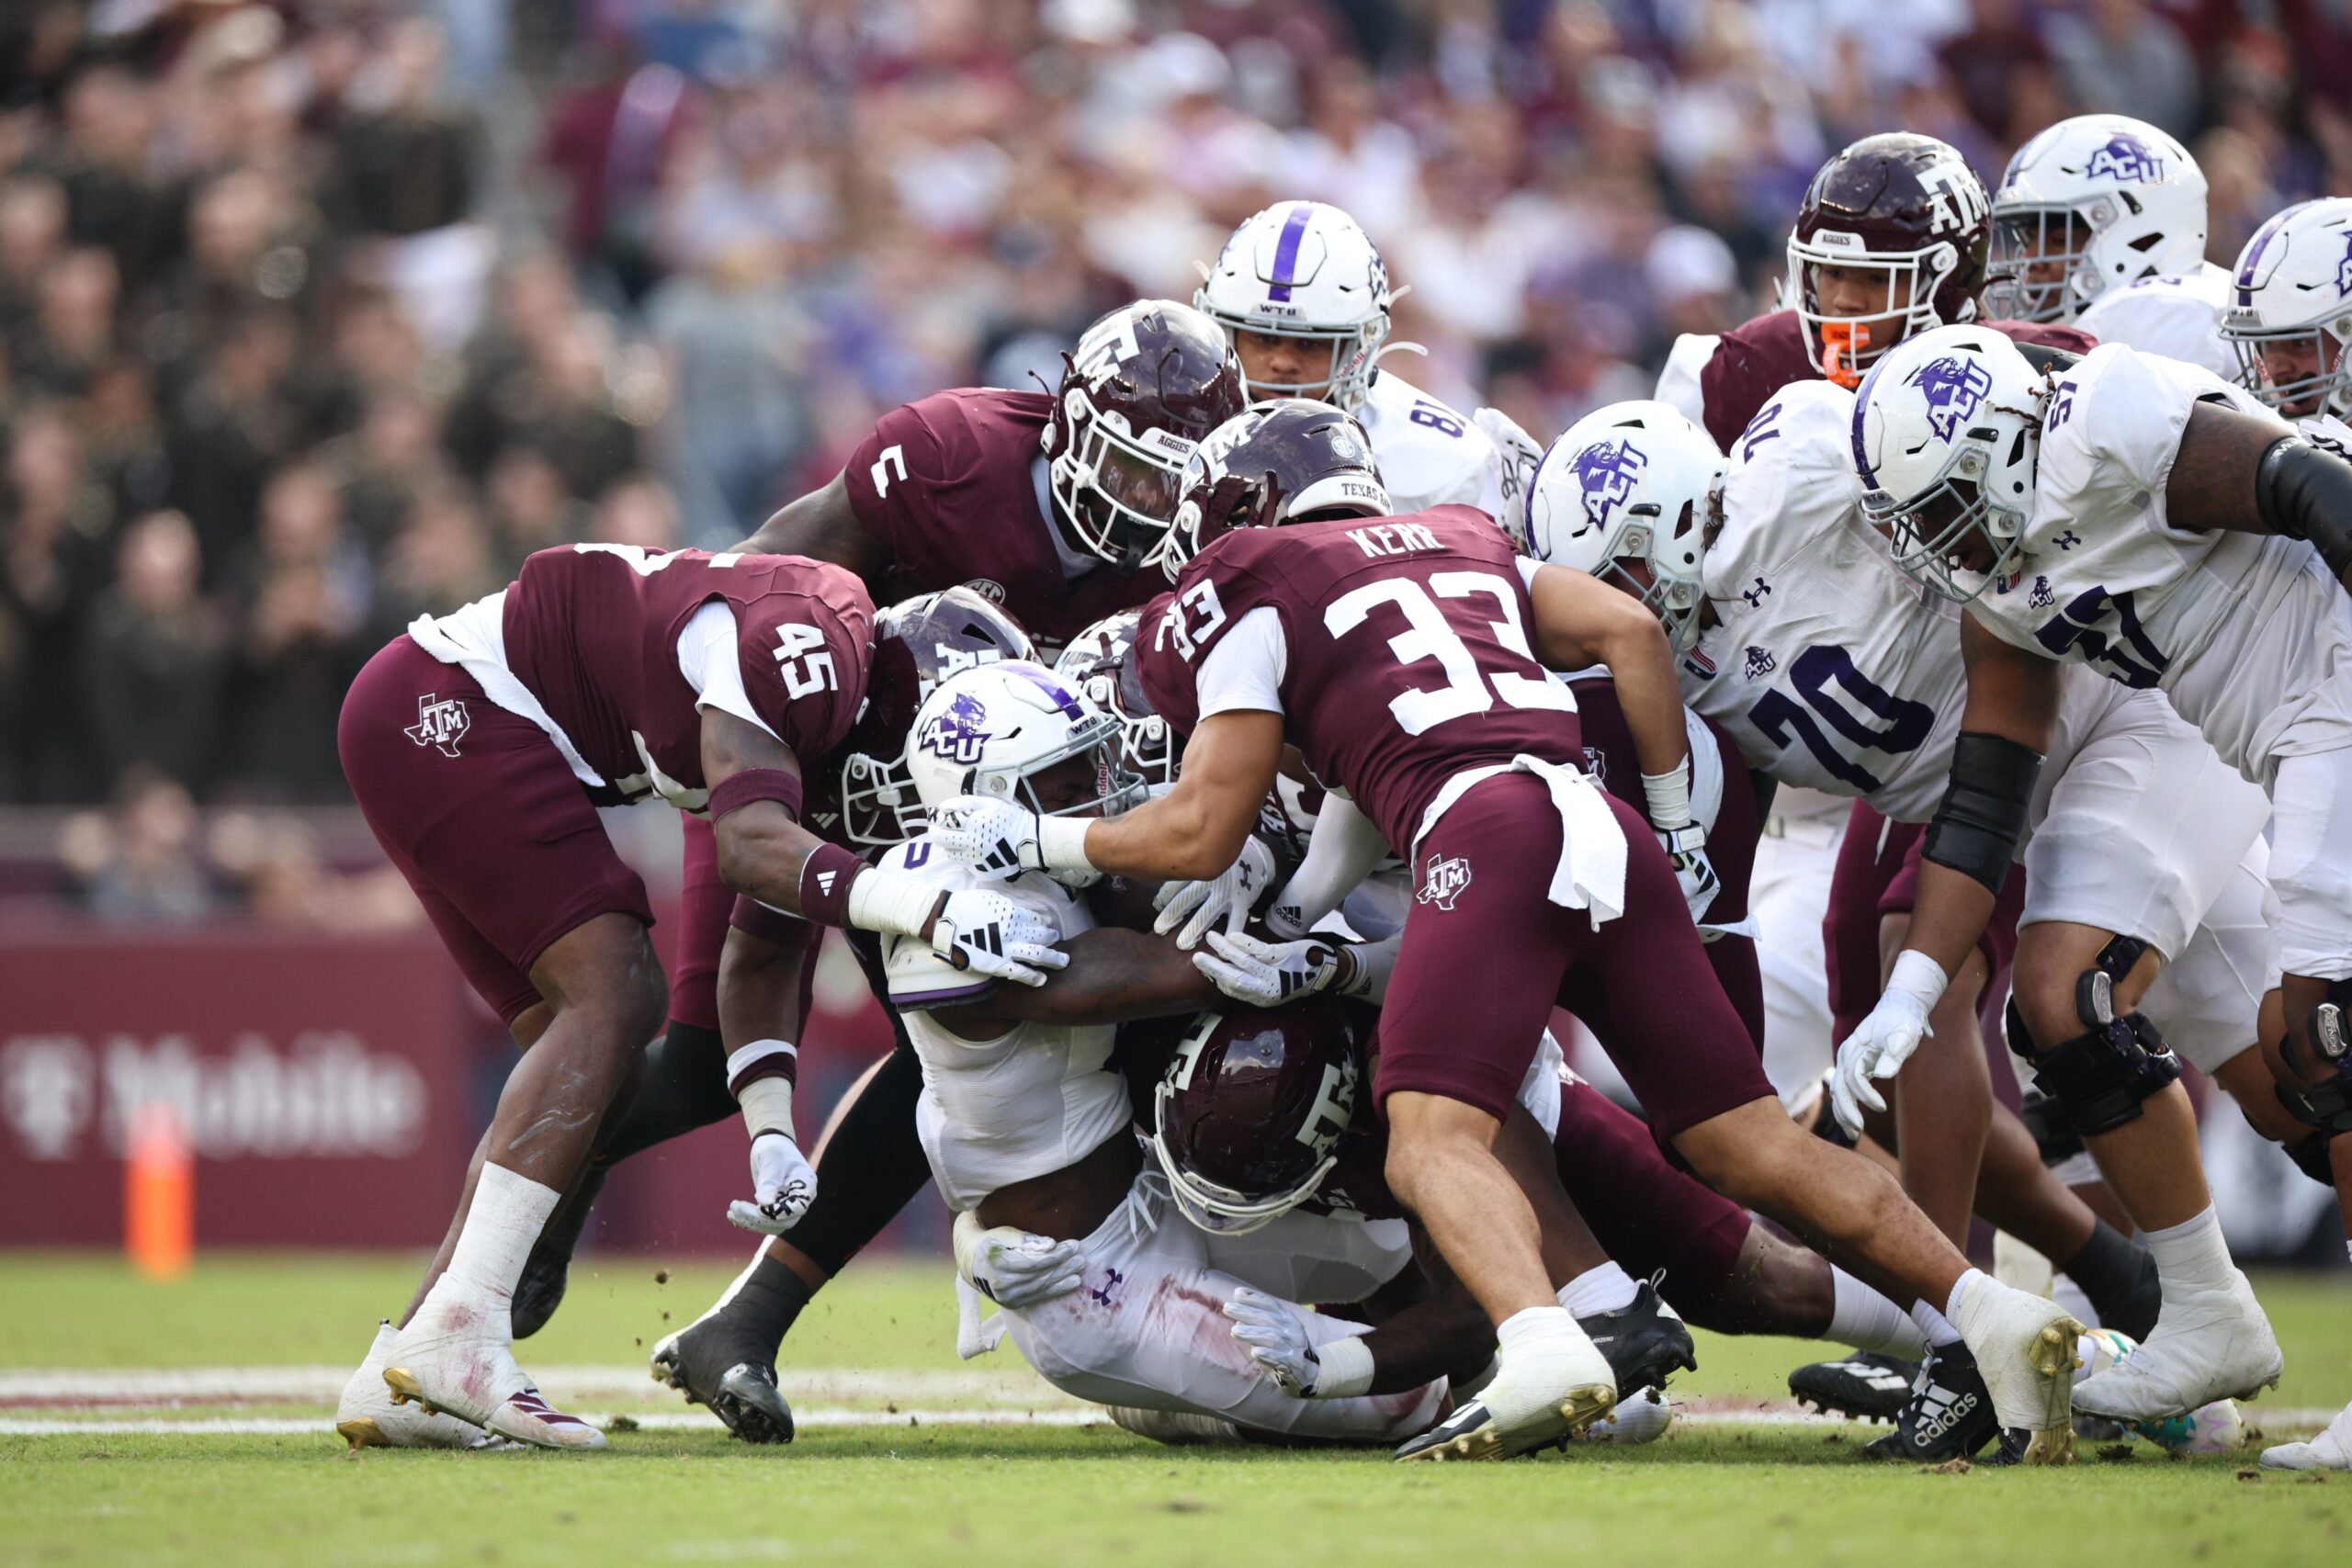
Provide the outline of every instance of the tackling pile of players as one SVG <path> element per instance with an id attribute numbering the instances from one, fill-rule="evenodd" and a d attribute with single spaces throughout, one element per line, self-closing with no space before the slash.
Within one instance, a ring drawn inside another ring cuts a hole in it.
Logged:
<path id="1" fill-rule="evenodd" d="M 1381 1442 L 1405 1459 L 1503 1458 L 1580 1436 L 1640 1442 L 1668 1425 L 1667 1378 L 1694 1362 L 1687 1323 L 1853 1348 L 1791 1376 L 1801 1398 L 1894 1423 L 1876 1456 L 2064 1461 L 2079 1422 L 2129 1427 L 2178 1448 L 2222 1443 L 2283 1360 L 2214 1220 L 2178 1061 L 2186 1055 L 2351 1212 L 2352 747 L 2352 199 L 2305 203 L 2266 223 L 2229 275 L 2204 264 L 2205 182 L 2180 145 L 2136 120 L 2087 116 L 2035 138 L 1992 194 L 1948 145 L 1905 133 L 1858 141 L 1815 178 L 1790 239 L 1789 308 L 1675 350 L 1655 400 L 1602 408 L 1543 449 L 1495 410 L 1465 417 L 1386 369 L 1392 288 L 1376 249 L 1344 212 L 1285 201 L 1240 226 L 1191 304 L 1139 300 L 1090 327 L 1052 393 L 958 389 L 888 413 L 840 475 L 729 551 L 547 550 L 500 594 L 409 628 L 354 683 L 340 736 L 354 792 L 469 978 L 523 1044 L 440 1257 L 350 1381 L 337 1427 L 355 1445 L 603 1447 L 603 1434 L 545 1401 L 512 1353 L 552 1312 L 603 1172 L 639 1149 L 741 1111 L 754 1189 L 729 1214 L 766 1239 L 718 1303 L 656 1348 L 653 1369 L 751 1442 L 793 1436 L 775 1360 L 798 1312 L 931 1179 L 953 1209 L 965 1355 L 1011 1337 L 1050 1382 L 1166 1442 Z M 899 1036 L 805 1156 L 790 1104 L 821 925 L 842 926 Z M 664 987 L 645 898 L 593 811 L 652 794 L 689 813 L 680 973 Z M 1547 1027 L 1560 1008 L 1611 1057 L 1646 1122 L 1569 1073 Z M 2050 1260 L 2055 1290 L 2017 1289 L 1962 1252 L 1977 1216 Z M 2265 1465 L 2352 1469 L 2352 1409 L 2315 1440 L 2266 1450 Z"/>

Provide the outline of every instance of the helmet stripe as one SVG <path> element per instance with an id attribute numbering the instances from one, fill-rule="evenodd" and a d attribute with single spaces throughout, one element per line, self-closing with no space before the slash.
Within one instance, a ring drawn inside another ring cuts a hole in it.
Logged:
<path id="1" fill-rule="evenodd" d="M 1299 250 L 1313 210 L 1312 203 L 1299 202 L 1291 209 L 1279 236 L 1273 264 L 1273 285 L 1269 290 L 1269 300 L 1287 302 L 1291 300 Z"/>
<path id="2" fill-rule="evenodd" d="M 2253 302 L 2251 291 L 2256 280 L 2256 270 L 2265 251 L 2296 212 L 2309 203 L 2298 203 L 2275 215 L 2262 225 L 2247 249 L 2236 280 L 2239 306 L 2251 308 Z"/>
<path id="3" fill-rule="evenodd" d="M 1864 435 L 1866 413 L 1877 379 L 1888 360 L 1883 355 L 1864 377 L 1856 395 L 1850 429 L 1852 454 L 1859 476 L 1868 489 L 1876 490 L 1878 485 L 1874 470 L 1867 457 Z"/>

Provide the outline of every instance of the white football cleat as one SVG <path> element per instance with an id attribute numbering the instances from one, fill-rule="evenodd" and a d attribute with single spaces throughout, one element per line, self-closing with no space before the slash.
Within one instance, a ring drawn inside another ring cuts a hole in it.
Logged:
<path id="1" fill-rule="evenodd" d="M 1579 1331 L 1573 1343 L 1551 1346 L 1533 1366 L 1505 1360 L 1476 1397 L 1462 1403 L 1443 1421 L 1395 1450 L 1397 1461 L 1504 1460 L 1565 1442 L 1607 1415 L 1616 1403 L 1616 1376 L 1602 1351 Z M 1539 1378 L 1544 1385 L 1540 1391 L 1529 1385 Z"/>
<path id="2" fill-rule="evenodd" d="M 2352 1404 L 2346 1405 L 2320 1435 L 2309 1441 L 2290 1443 L 2264 1449 L 2258 1461 L 2262 1468 L 2279 1470 L 2320 1470 L 2352 1471 Z"/>
<path id="3" fill-rule="evenodd" d="M 2264 1387 L 2275 1387 L 2283 1370 L 2283 1355 L 2266 1315 L 2242 1272 L 2233 1269 L 2232 1285 L 2165 1298 L 2155 1327 L 2137 1349 L 2112 1367 L 2085 1380 L 2074 1391 L 2076 1412 L 2123 1423 L 2161 1421 L 2222 1400 L 2254 1398 Z"/>
<path id="4" fill-rule="evenodd" d="M 605 1435 L 586 1422 L 550 1407 L 513 1357 L 503 1333 L 503 1312 L 494 1316 L 462 1303 L 444 1303 L 430 1296 L 388 1352 L 383 1379 L 395 1401 L 419 1404 L 426 1413 L 451 1416 L 517 1442 L 548 1449 L 599 1450 L 607 1446 Z"/>
<path id="5" fill-rule="evenodd" d="M 1996 1421 L 2003 1429 L 2024 1429 L 2030 1434 L 2022 1461 L 2029 1464 L 2071 1464 L 2075 1434 L 2070 1400 L 2083 1325 L 2054 1302 L 2027 1294 L 1982 1274 L 1973 1276 L 1959 1299 L 1952 1321 L 1974 1358 L 1992 1400 Z"/>
<path id="6" fill-rule="evenodd" d="M 399 1332 L 389 1321 L 381 1323 L 367 1357 L 345 1385 L 338 1404 L 334 1427 L 353 1450 L 370 1447 L 469 1450 L 512 1448 L 505 1439 L 455 1417 L 400 1404 L 393 1399 L 383 1375 Z"/>
<path id="7" fill-rule="evenodd" d="M 1616 1404 L 1609 1414 L 1584 1428 L 1577 1436 L 1582 1441 L 1626 1446 L 1645 1444 L 1656 1440 L 1666 1432 L 1673 1421 L 1673 1406 L 1659 1388 L 1647 1387 Z"/>

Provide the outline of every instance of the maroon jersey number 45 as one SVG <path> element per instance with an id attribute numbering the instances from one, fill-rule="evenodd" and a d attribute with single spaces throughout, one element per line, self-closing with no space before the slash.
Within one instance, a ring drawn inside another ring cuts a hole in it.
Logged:
<path id="1" fill-rule="evenodd" d="M 1573 694 L 1537 661 L 1528 638 L 1532 610 L 1512 547 L 1482 512 L 1451 505 L 1400 518 L 1340 520 L 1237 531 L 1220 537 L 1186 568 L 1172 594 L 1155 605 L 1140 672 L 1159 711 L 1184 732 L 1197 724 L 1196 671 L 1213 649 L 1255 610 L 1267 609 L 1280 621 L 1284 656 L 1278 688 L 1287 735 L 1322 784 L 1345 789 L 1401 854 L 1409 852 L 1429 806 L 1455 773 L 1526 755 L 1577 768 L 1584 759 Z"/>

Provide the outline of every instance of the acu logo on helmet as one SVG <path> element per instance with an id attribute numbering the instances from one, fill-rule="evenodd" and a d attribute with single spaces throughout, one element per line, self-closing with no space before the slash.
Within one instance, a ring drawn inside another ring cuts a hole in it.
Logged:
<path id="1" fill-rule="evenodd" d="M 1594 444 L 1577 454 L 1571 465 L 1582 490 L 1586 526 L 1575 531 L 1578 537 L 1589 528 L 1605 527 L 1612 510 L 1629 500 L 1641 471 L 1647 467 L 1647 457 L 1626 440 Z"/>
<path id="2" fill-rule="evenodd" d="M 924 749 L 963 766 L 978 763 L 990 734 L 986 728 L 987 715 L 985 705 L 973 696 L 958 693 L 951 701 L 947 710 L 925 724 L 918 742 Z"/>
<path id="3" fill-rule="evenodd" d="M 2120 132 L 2093 152 L 2086 165 L 2086 177 L 2109 176 L 2121 183 L 2161 181 L 2164 174 L 2164 162 L 2139 136 Z"/>
<path id="4" fill-rule="evenodd" d="M 2335 276 L 2335 283 L 2340 294 L 2352 295 L 2352 229 L 2347 229 L 2343 237 L 2346 242 L 2346 255 L 2338 264 Z"/>
<path id="5" fill-rule="evenodd" d="M 1918 387 L 1927 401 L 1929 427 L 1938 439 L 1950 441 L 1965 422 L 1973 418 L 1992 389 L 1991 376 L 1983 367 L 1958 355 L 1946 355 L 1928 363 L 1911 375 L 1909 384 Z"/>

